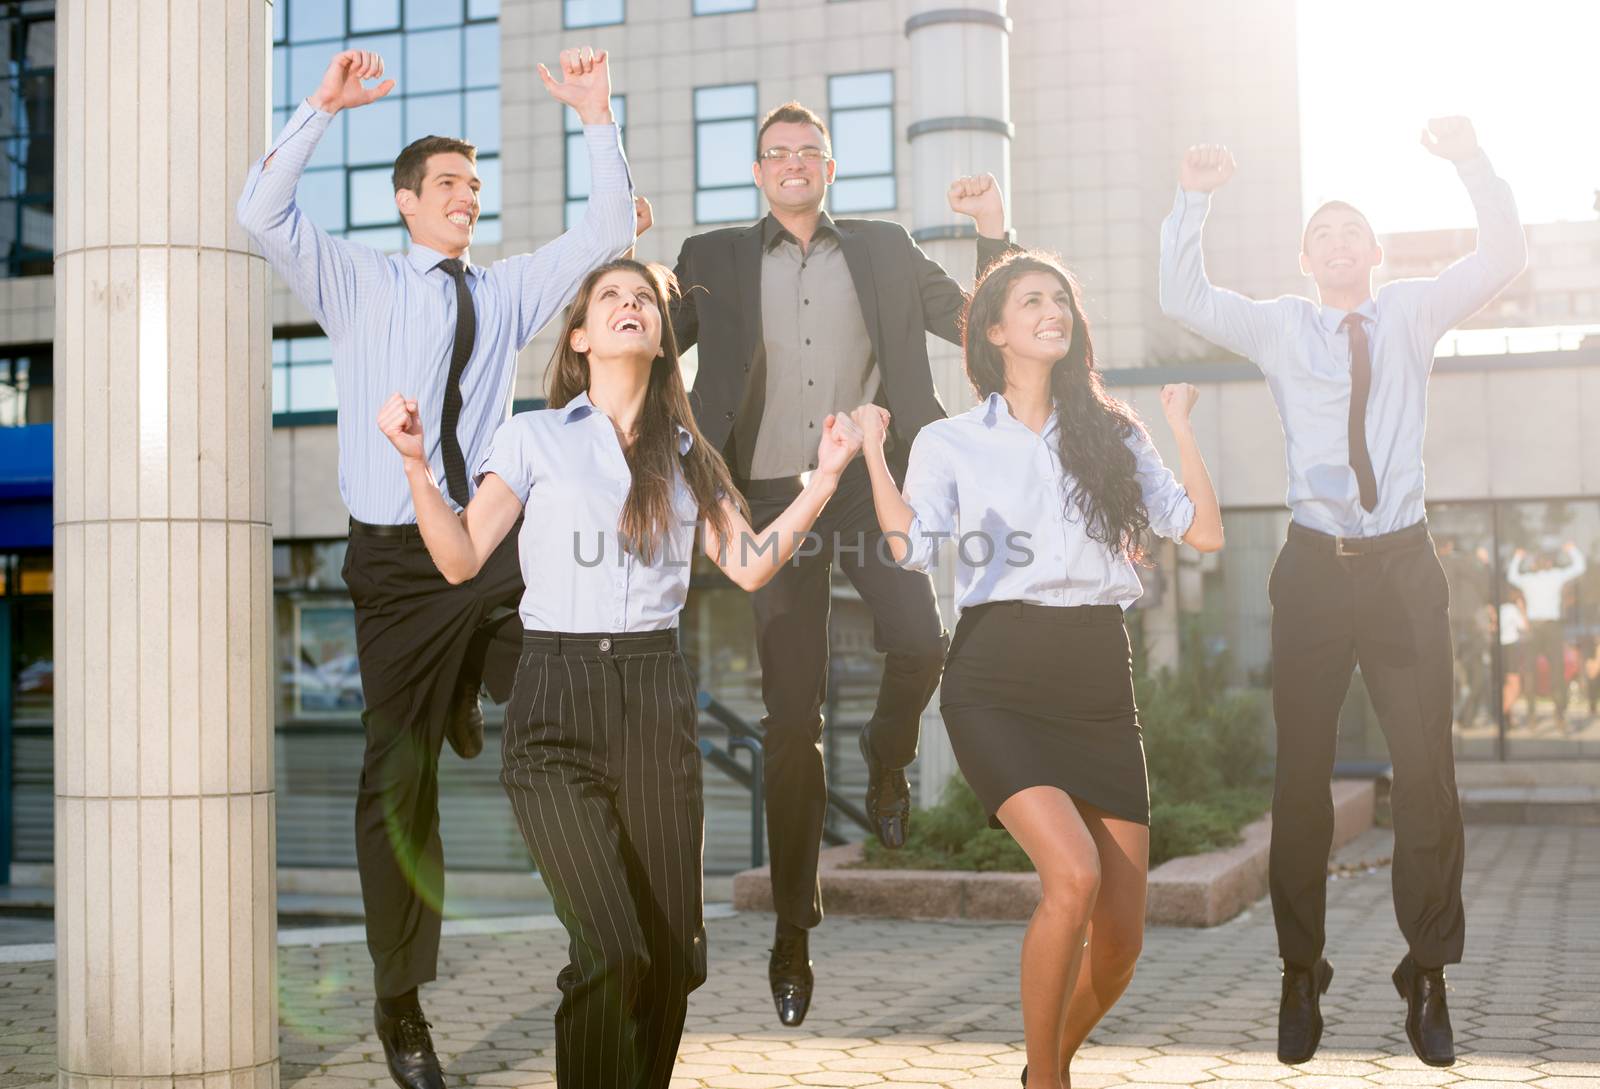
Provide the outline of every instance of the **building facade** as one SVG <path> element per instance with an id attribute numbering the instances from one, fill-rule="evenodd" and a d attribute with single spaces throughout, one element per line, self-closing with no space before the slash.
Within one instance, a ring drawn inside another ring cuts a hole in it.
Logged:
<path id="1" fill-rule="evenodd" d="M 1097 0 L 461 0 L 287 0 L 273 5 L 273 129 L 315 85 L 331 54 L 348 47 L 381 51 L 399 87 L 384 101 L 337 118 L 301 185 L 301 203 L 326 229 L 387 249 L 405 244 L 388 183 L 394 153 L 426 132 L 460 133 L 477 143 L 485 196 L 474 261 L 535 248 L 580 215 L 589 182 L 574 119 L 546 97 L 534 67 L 570 44 L 592 43 L 615 56 L 615 105 L 637 190 L 653 202 L 656 222 L 639 255 L 671 264 L 685 236 L 763 213 L 749 170 L 760 114 L 796 98 L 828 118 L 839 172 L 831 212 L 900 220 L 964 281 L 972 259 L 939 195 L 955 174 L 993 170 L 1005 185 L 1018 240 L 1059 253 L 1082 280 L 1100 360 L 1118 389 L 1155 421 L 1158 384 L 1178 377 L 1202 385 L 1201 436 L 1225 505 L 1229 548 L 1206 558 L 1168 546 L 1149 575 L 1151 591 L 1130 618 L 1149 664 L 1173 664 L 1182 645 L 1227 652 L 1238 684 L 1263 685 L 1268 677 L 1266 577 L 1286 525 L 1281 437 L 1266 389 L 1248 364 L 1225 357 L 1160 316 L 1155 293 L 1159 224 L 1172 205 L 1178 155 L 1192 142 L 1225 142 L 1237 151 L 1242 172 L 1217 199 L 1208 230 L 1208 266 L 1215 281 L 1259 297 L 1307 290 L 1297 268 L 1301 207 L 1294 6 L 1274 0 L 1232 0 L 1220 5 Z M 1600 350 L 1571 343 L 1534 356 L 1508 351 L 1442 360 L 1432 389 L 1428 458 L 1435 530 L 1449 552 L 1461 680 L 1457 753 L 1468 759 L 1599 757 L 1600 625 Z M 49 462 L 55 291 L 51 282 L 54 12 L 52 0 L 0 3 L 9 64 L 3 109 L 8 167 L 0 214 L 9 277 L 0 282 L 0 652 L 9 680 L 0 696 L 0 773 L 5 850 L 19 866 L 50 862 L 52 650 Z M 347 518 L 337 490 L 333 379 L 326 339 L 281 284 L 272 290 L 271 463 L 280 865 L 287 868 L 352 866 L 349 812 L 362 744 L 351 603 L 339 576 Z M 1484 320 L 1499 325 L 1578 324 L 1600 311 L 1600 223 L 1533 229 L 1534 266 Z M 710 571 L 698 573 L 683 636 L 701 687 L 747 721 L 760 718 L 759 675 L 745 596 Z M 878 685 L 869 619 L 842 580 L 835 593 L 827 755 L 837 785 L 856 796 L 865 782 L 854 740 Z M 453 868 L 527 869 L 490 753 L 474 762 L 443 762 L 444 831 Z M 1518 645 L 1513 566 L 1568 565 L 1570 540 L 1590 562 L 1562 591 L 1559 650 Z M 748 793 L 708 765 L 708 865 L 728 871 L 749 859 Z M 1470 231 L 1388 238 L 1392 269 L 1427 271 L 1471 248 Z M 1356 682 L 1340 750 L 1350 765 L 1382 764 L 1384 747 Z M 546 333 L 523 353 L 515 399 L 536 404 L 552 345 Z M 924 801 L 935 797 L 947 767 L 935 713 L 927 720 Z M 926 107 L 955 80 L 983 112 L 929 121 Z M 949 349 L 935 357 L 947 409 L 968 403 Z M 913 36 L 955 9 L 964 26 L 930 54 Z M 205 199 L 233 204 L 226 178 L 204 178 Z M 239 173 L 258 148 L 238 147 Z"/>

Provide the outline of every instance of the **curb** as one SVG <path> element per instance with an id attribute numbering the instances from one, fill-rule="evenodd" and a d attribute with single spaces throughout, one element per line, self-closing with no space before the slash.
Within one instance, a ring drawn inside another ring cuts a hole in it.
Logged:
<path id="1" fill-rule="evenodd" d="M 826 911 L 835 914 L 930 920 L 964 919 L 1026 921 L 1040 900 L 1037 876 L 1030 873 L 844 869 L 862 858 L 862 847 L 858 842 L 821 851 L 819 871 Z M 1150 925 L 1209 927 L 1227 921 L 1266 894 L 1271 818 L 1265 817 L 1244 827 L 1239 845 L 1166 862 L 1149 874 L 1146 921 Z M 1331 786 L 1335 821 L 1333 845 L 1335 850 L 1373 827 L 1375 788 L 1371 781 L 1338 781 Z M 770 869 L 763 866 L 734 876 L 733 904 L 736 911 L 772 912 Z"/>

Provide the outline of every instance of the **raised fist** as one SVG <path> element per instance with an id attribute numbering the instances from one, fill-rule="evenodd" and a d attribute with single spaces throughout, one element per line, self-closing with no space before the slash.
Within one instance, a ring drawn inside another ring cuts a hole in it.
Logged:
<path id="1" fill-rule="evenodd" d="M 362 80 L 380 79 L 385 68 L 382 57 L 377 53 L 358 50 L 348 50 L 336 54 L 332 59 L 317 90 L 307 100 L 314 107 L 327 113 L 336 113 L 342 109 L 363 106 L 384 97 L 395 87 L 395 81 L 390 79 L 370 88 L 363 86 Z"/>
<path id="2" fill-rule="evenodd" d="M 1475 132 L 1469 119 L 1459 116 L 1431 118 L 1421 134 L 1421 143 L 1432 154 L 1453 162 L 1458 162 L 1473 155 L 1479 149 Z"/>
<path id="3" fill-rule="evenodd" d="M 992 173 L 958 177 L 950 186 L 947 195 L 950 208 L 955 212 L 972 218 L 979 233 L 989 237 L 1001 237 L 1004 232 L 1004 200 L 1000 186 Z"/>
<path id="4" fill-rule="evenodd" d="M 1227 183 L 1233 175 L 1236 167 L 1235 161 L 1230 151 L 1223 145 L 1194 145 L 1183 154 L 1180 165 L 1179 184 L 1182 189 L 1189 192 L 1209 193 Z"/>

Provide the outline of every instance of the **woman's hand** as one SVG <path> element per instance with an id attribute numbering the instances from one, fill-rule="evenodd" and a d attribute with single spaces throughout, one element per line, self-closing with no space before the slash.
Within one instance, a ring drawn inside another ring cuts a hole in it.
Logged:
<path id="1" fill-rule="evenodd" d="M 1176 383 L 1163 386 L 1160 392 L 1163 410 L 1169 425 L 1174 432 L 1189 426 L 1190 413 L 1199 396 L 1199 391 L 1194 385 L 1187 383 Z"/>
<path id="2" fill-rule="evenodd" d="M 876 404 L 870 403 L 858 407 L 850 414 L 850 418 L 861 433 L 863 449 L 870 449 L 883 446 L 892 416 L 887 409 Z"/>
<path id="3" fill-rule="evenodd" d="M 396 392 L 384 404 L 379 412 L 377 420 L 379 428 L 406 460 L 425 461 L 423 434 L 417 402 Z"/>
<path id="4" fill-rule="evenodd" d="M 818 472 L 838 477 L 862 446 L 862 432 L 852 420 L 850 414 L 829 414 L 824 423 L 823 435 L 818 447 Z"/>

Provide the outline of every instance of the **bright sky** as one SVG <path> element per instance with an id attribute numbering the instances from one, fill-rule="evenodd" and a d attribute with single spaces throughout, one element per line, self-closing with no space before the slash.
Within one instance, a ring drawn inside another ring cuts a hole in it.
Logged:
<path id="1" fill-rule="evenodd" d="M 1417 135 L 1428 116 L 1462 114 L 1473 120 L 1480 142 L 1515 192 L 1524 222 L 1593 219 L 1595 190 L 1600 188 L 1600 0 L 1298 0 L 1303 200 L 1308 213 L 1326 199 L 1346 199 L 1365 210 L 1379 232 L 1473 225 L 1471 206 L 1447 165 L 1421 149 Z"/>

